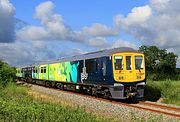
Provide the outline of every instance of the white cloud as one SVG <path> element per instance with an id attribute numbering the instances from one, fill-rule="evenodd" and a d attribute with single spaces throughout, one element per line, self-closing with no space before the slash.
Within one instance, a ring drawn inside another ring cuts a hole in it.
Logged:
<path id="1" fill-rule="evenodd" d="M 131 12 L 132 13 L 129 13 L 127 17 L 125 17 L 122 15 L 118 15 L 114 17 L 114 21 L 116 25 L 121 26 L 123 25 L 121 24 L 125 24 L 127 26 L 133 24 L 139 24 L 145 22 L 147 20 L 148 20 L 152 13 L 151 9 L 147 4 L 146 6 L 138 7 L 133 8 Z"/>
<path id="2" fill-rule="evenodd" d="M 99 23 L 95 23 L 90 26 L 86 26 L 79 29 L 79 31 L 72 30 L 72 28 L 64 23 L 64 19 L 61 15 L 54 12 L 55 5 L 50 1 L 42 3 L 36 7 L 34 17 L 41 22 L 41 26 L 27 26 L 17 32 L 16 35 L 18 40 L 36 40 L 33 42 L 31 42 L 31 47 L 25 48 L 29 44 L 22 42 L 23 44 L 18 45 L 19 43 L 14 47 L 10 44 L 9 46 L 4 44 L 0 46 L 0 57 L 9 57 L 9 60 L 12 61 L 15 55 L 21 52 L 24 52 L 16 57 L 24 57 L 25 61 L 30 57 L 25 56 L 28 54 L 33 57 L 38 57 L 37 56 L 41 59 L 48 59 L 48 57 L 55 57 L 53 52 L 54 50 L 48 49 L 48 51 L 45 51 L 47 42 L 54 40 L 59 40 L 63 41 L 68 40 L 72 42 L 81 42 L 82 45 L 89 46 L 89 48 L 101 49 L 104 48 L 127 47 L 138 48 L 135 44 L 119 39 L 113 42 L 108 41 L 106 37 L 119 36 L 119 32 L 127 33 L 134 37 L 136 40 L 140 40 L 146 45 L 154 45 L 171 50 L 175 52 L 180 55 L 180 13 L 179 15 L 180 7 L 180 0 L 150 0 L 148 5 L 138 7 L 134 7 L 129 14 L 125 16 L 121 14 L 117 15 L 113 18 L 113 25 L 112 27 Z M 12 22 L 14 15 L 15 9 L 12 5 L 8 0 L 0 0 L 0 20 L 1 17 L 4 23 L 0 23 L 0 42 L 11 42 L 13 39 L 13 30 L 14 26 Z M 70 51 L 62 54 L 74 54 L 74 52 L 80 53 L 85 52 L 78 48 L 75 48 Z M 2 39 L 5 31 L 12 38 L 8 39 Z M 3 25 L 5 25 L 6 20 L 10 20 L 6 22 L 9 23 L 7 27 Z M 52 55 L 48 55 L 50 51 Z M 180 65 L 180 58 L 178 62 Z M 6 14 L 8 19 L 3 19 L 6 18 Z M 13 55 L 11 59 L 10 58 L 11 55 Z M 11 30 L 8 29 L 11 27 Z M 111 40 L 114 38 L 110 38 Z M 46 40 L 46 42 L 42 41 Z M 38 54 L 34 53 L 38 52 Z"/>
<path id="3" fill-rule="evenodd" d="M 168 4 L 168 2 L 171 0 L 150 0 L 150 3 L 152 7 L 153 8 L 155 9 L 159 12 L 163 11 L 162 10 L 167 8 Z"/>
<path id="4" fill-rule="evenodd" d="M 47 1 L 49 2 L 44 2 L 37 6 L 35 11 L 34 18 L 38 19 L 41 23 L 43 25 L 39 27 L 33 26 L 29 26 L 24 28 L 17 32 L 17 39 L 22 40 L 27 40 L 25 39 L 34 40 L 63 40 L 76 41 L 78 42 L 83 40 L 84 39 L 82 34 L 79 32 L 74 31 L 68 26 L 64 23 L 64 19 L 63 18 L 60 14 L 56 14 L 53 10 L 55 6 L 54 5 L 51 1 Z"/>
<path id="5" fill-rule="evenodd" d="M 82 30 L 84 33 L 85 34 L 87 34 L 91 36 L 114 36 L 119 34 L 117 33 L 119 33 L 117 29 L 108 27 L 105 25 L 98 23 L 94 23 L 92 26 L 88 27 L 83 27 Z"/>
<path id="6" fill-rule="evenodd" d="M 17 39 L 22 40 L 39 40 L 48 39 L 49 37 L 49 33 L 44 29 L 46 28 L 34 26 L 27 26 L 23 28 L 24 29 L 19 30 L 17 34 L 16 33 Z"/>
<path id="7" fill-rule="evenodd" d="M 95 37 L 97 38 L 93 38 L 88 41 L 88 45 L 93 47 L 100 48 L 107 48 L 109 45 L 108 40 L 107 42 L 106 38 L 100 37 Z"/>
<path id="8" fill-rule="evenodd" d="M 48 40 L 59 40 L 63 41 L 66 40 L 76 42 L 81 42 L 85 43 L 85 41 L 91 39 L 89 38 L 103 36 L 103 37 L 108 36 L 115 36 L 119 33 L 117 29 L 113 27 L 109 27 L 105 25 L 98 23 L 91 24 L 93 25 L 89 27 L 85 26 L 78 30 L 81 30 L 79 31 L 72 30 L 70 26 L 66 25 L 62 16 L 62 15 L 55 13 L 53 9 L 55 8 L 54 4 L 50 1 L 47 2 L 44 2 L 37 6 L 35 10 L 34 18 L 40 20 L 41 24 L 41 26 L 39 27 L 33 26 L 29 26 L 24 28 L 19 31 L 18 31 L 16 35 L 18 40 L 28 40 L 26 39 L 33 40 L 43 40 L 41 41 Z"/>
<path id="9" fill-rule="evenodd" d="M 93 47 L 93 48 L 97 48 L 98 50 L 101 49 L 108 49 L 113 48 L 126 47 L 130 47 L 136 49 L 138 49 L 137 45 L 135 44 L 124 40 L 118 39 L 114 41 L 110 42 L 108 42 L 106 38 L 100 37 L 95 37 L 97 38 L 93 38 L 88 41 L 87 45 Z"/>
<path id="10" fill-rule="evenodd" d="M 121 15 L 114 17 L 114 21 L 115 25 L 119 27 L 122 31 L 127 33 L 131 35 L 135 38 L 142 41 L 144 45 L 155 45 L 161 48 L 165 48 L 166 49 L 172 48 L 176 51 L 173 51 L 178 54 L 180 58 L 180 52 L 177 50 L 180 50 L 180 13 L 179 15 L 180 9 L 180 0 L 150 0 L 150 1 L 149 5 L 146 5 L 141 7 L 137 7 L 133 8 L 131 13 L 129 13 L 127 17 L 125 17 Z M 138 11 L 139 10 L 137 8 L 142 9 Z M 143 13 L 142 15 L 140 14 Z"/>
<path id="11" fill-rule="evenodd" d="M 0 46 L 0 59 L 3 60 L 7 61 L 10 64 L 15 66 L 19 66 L 28 65 L 42 61 L 52 60 L 56 58 L 56 54 L 54 49 L 49 45 L 45 42 L 35 41 L 32 43 L 29 41 L 17 41 L 14 43 L 2 43 Z"/>
<path id="12" fill-rule="evenodd" d="M 134 44 L 127 41 L 122 40 L 120 39 L 119 39 L 115 41 L 112 46 L 113 48 L 124 47 L 130 47 L 136 49 L 137 49 L 137 46 Z"/>
<path id="13" fill-rule="evenodd" d="M 14 40 L 14 19 L 15 9 L 13 5 L 8 1 L 10 0 L 0 0 L 0 42 L 6 43 L 7 42 L 13 42 Z"/>

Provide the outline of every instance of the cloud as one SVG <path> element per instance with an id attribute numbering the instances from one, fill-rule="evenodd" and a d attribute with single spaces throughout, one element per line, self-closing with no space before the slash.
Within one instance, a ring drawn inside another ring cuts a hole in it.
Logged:
<path id="1" fill-rule="evenodd" d="M 108 40 L 107 42 L 106 38 L 100 37 L 95 37 L 97 38 L 93 38 L 88 41 L 87 45 L 98 48 L 107 48 L 109 45 Z"/>
<path id="2" fill-rule="evenodd" d="M 20 30 L 17 30 L 16 35 L 17 43 L 13 44 L 4 44 L 0 46 L 0 58 L 3 57 L 13 64 L 17 64 L 21 63 L 52 59 L 56 57 L 69 55 L 80 54 L 87 51 L 79 48 L 81 46 L 86 47 L 90 50 L 96 49 L 97 50 L 106 48 L 127 47 L 131 47 L 137 49 L 137 47 L 135 44 L 119 39 L 119 34 L 124 33 L 129 34 L 137 40 L 141 40 L 144 45 L 155 45 L 164 48 L 169 49 L 169 51 L 173 51 L 180 55 L 180 13 L 179 15 L 180 7 L 179 8 L 180 0 L 150 0 L 148 4 L 143 6 L 135 7 L 132 9 L 130 13 L 125 16 L 121 14 L 114 16 L 113 20 L 112 27 L 99 23 L 95 23 L 90 26 L 85 26 L 77 30 L 73 30 L 70 26 L 66 24 L 62 15 L 58 14 L 54 11 L 55 5 L 50 1 L 44 2 L 38 5 L 35 10 L 34 18 L 39 20 L 41 24 L 40 26 L 36 26 L 28 25 L 20 28 Z M 6 0 L 0 0 L 0 18 L 3 18 L 0 23 L 0 42 L 12 42 L 13 40 L 14 23 L 13 23 L 15 8 Z M 56 46 L 60 43 L 57 41 L 51 41 L 54 40 L 60 40 L 62 46 L 66 45 L 62 42 L 69 41 L 68 44 L 73 44 L 74 48 L 72 49 L 67 49 L 63 52 L 61 51 L 57 53 L 57 51 L 52 45 L 52 44 Z M 7 34 L 11 36 L 1 36 Z M 21 62 L 17 58 L 22 59 Z M 180 64 L 180 58 L 179 60 L 178 64 Z M 109 41 L 114 40 L 116 41 Z"/>
<path id="3" fill-rule="evenodd" d="M 150 7 L 148 6 L 150 5 L 146 5 L 146 6 L 139 7 L 135 7 L 130 11 L 132 12 L 128 14 L 127 17 L 124 17 L 124 16 L 120 14 L 121 15 L 116 15 L 114 18 L 114 23 L 118 26 L 122 26 L 124 23 L 126 27 L 127 26 L 128 26 L 132 24 L 140 24 L 146 21 L 151 16 L 152 12 Z"/>
<path id="4" fill-rule="evenodd" d="M 108 27 L 105 25 L 98 23 L 94 23 L 92 26 L 88 27 L 83 27 L 82 30 L 84 34 L 87 34 L 91 36 L 104 36 L 102 37 L 109 36 L 114 36 L 119 34 L 117 33 L 119 33 L 117 29 Z"/>
<path id="5" fill-rule="evenodd" d="M 179 47 L 180 45 L 180 25 L 179 20 L 180 22 L 180 17 L 179 13 L 180 9 L 177 5 L 179 5 L 180 1 L 178 0 L 151 0 L 149 5 L 138 7 L 133 8 L 131 13 L 126 17 L 120 16 L 115 16 L 114 21 L 115 24 L 124 31 L 132 35 L 137 39 L 142 40 L 144 44 L 149 45 L 156 45 L 165 48 Z M 136 18 L 138 19 L 133 19 Z"/>
<path id="6" fill-rule="evenodd" d="M 102 49 L 119 48 L 120 47 L 130 47 L 136 49 L 138 49 L 137 45 L 121 39 L 118 39 L 114 41 L 110 42 L 105 38 L 101 37 L 95 37 L 97 38 L 93 38 L 88 41 L 87 45 L 90 46 L 99 50 Z"/>
<path id="7" fill-rule="evenodd" d="M 124 47 L 130 47 L 136 49 L 137 49 L 137 46 L 134 44 L 127 41 L 122 40 L 120 39 L 119 39 L 115 41 L 112 46 L 113 48 Z"/>
<path id="8" fill-rule="evenodd" d="M 14 66 L 19 66 L 28 65 L 39 62 L 43 61 L 52 60 L 56 58 L 56 54 L 54 49 L 53 51 L 53 48 L 49 47 L 48 43 L 40 41 L 36 41 L 32 43 L 33 42 L 27 41 L 17 41 L 14 43 L 4 43 L 0 45 L 0 59 L 3 60 L 7 61 L 10 64 Z"/>
<path id="9" fill-rule="evenodd" d="M 34 18 L 39 20 L 41 22 L 41 26 L 29 26 L 25 27 L 18 31 L 16 35 L 18 40 L 28 40 L 26 39 L 33 40 L 43 40 L 41 41 L 58 40 L 63 41 L 65 40 L 75 42 L 81 42 L 85 43 L 85 40 L 90 40 L 88 39 L 101 36 L 105 37 L 110 36 L 117 36 L 119 32 L 118 31 L 117 29 L 113 27 L 109 27 L 105 25 L 99 23 L 95 23 L 91 25 L 93 26 L 87 27 L 88 26 L 83 27 L 77 31 L 74 30 L 64 22 L 63 16 L 54 12 L 54 9 L 55 5 L 50 1 L 46 1 L 48 2 L 44 2 L 38 5 L 35 10 Z"/>
<path id="10" fill-rule="evenodd" d="M 14 28 L 14 19 L 15 9 L 13 5 L 8 1 L 10 0 L 0 0 L 0 43 L 7 43 L 14 42 L 14 35 L 15 37 Z"/>
<path id="11" fill-rule="evenodd" d="M 87 51 L 85 51 L 79 48 L 72 48 L 70 49 L 66 50 L 68 51 L 61 51 L 58 56 L 59 59 L 63 57 L 74 56 L 75 55 L 79 55 L 87 53 Z"/>
<path id="12" fill-rule="evenodd" d="M 60 14 L 56 14 L 53 10 L 55 6 L 54 5 L 51 1 L 47 1 L 42 3 L 36 7 L 34 17 L 35 18 L 39 20 L 40 20 L 42 26 L 36 27 L 38 26 L 31 26 L 25 27 L 18 31 L 16 35 L 18 40 L 28 40 L 26 39 L 33 40 L 54 40 L 65 40 L 81 42 L 84 38 L 82 34 L 80 32 L 74 31 L 68 26 L 64 23 L 64 19 L 63 18 Z"/>
<path id="13" fill-rule="evenodd" d="M 122 15 L 118 15 L 114 17 L 114 21 L 115 25 L 119 27 L 121 31 L 125 32 L 131 35 L 138 40 L 141 40 L 144 45 L 155 45 L 161 48 L 170 49 L 168 48 L 172 48 L 176 51 L 174 52 L 178 54 L 180 58 L 180 52 L 177 50 L 180 50 L 180 15 L 179 13 L 180 9 L 179 4 L 180 6 L 180 1 L 178 0 L 150 0 L 149 4 L 144 6 L 132 8 L 131 14 L 130 12 L 126 18 Z"/>
<path id="14" fill-rule="evenodd" d="M 42 40 L 50 38 L 49 37 L 49 33 L 44 29 L 46 28 L 34 26 L 27 26 L 18 31 L 17 36 L 19 40 Z"/>

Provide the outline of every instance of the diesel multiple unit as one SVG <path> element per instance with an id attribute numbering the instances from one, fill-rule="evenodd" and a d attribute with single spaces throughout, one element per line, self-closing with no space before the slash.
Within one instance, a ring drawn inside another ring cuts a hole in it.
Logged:
<path id="1" fill-rule="evenodd" d="M 122 48 L 117 48 L 95 52 L 84 54 L 66 58 L 62 58 L 58 60 L 40 64 L 36 64 L 29 66 L 21 68 L 17 68 L 17 77 L 25 80 L 28 82 L 39 84 L 49 87 L 55 87 L 63 89 L 86 92 L 93 95 L 116 99 L 137 98 L 142 98 L 144 95 L 144 87 L 146 83 L 145 78 L 145 67 L 144 54 L 137 51 L 131 48 L 121 47 Z"/>

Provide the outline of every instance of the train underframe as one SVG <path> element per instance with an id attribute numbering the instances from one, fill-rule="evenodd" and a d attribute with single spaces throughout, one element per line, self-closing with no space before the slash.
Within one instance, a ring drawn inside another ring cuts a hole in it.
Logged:
<path id="1" fill-rule="evenodd" d="M 19 80 L 34 84 L 36 84 L 48 87 L 57 88 L 63 90 L 67 90 L 81 92 L 98 97 L 102 97 L 110 99 L 127 99 L 131 98 L 133 99 L 135 98 L 140 99 L 144 97 L 144 95 L 145 81 L 139 82 L 134 85 L 130 85 L 128 86 L 118 83 L 114 83 L 114 85 L 104 85 L 86 84 L 75 83 L 65 82 L 53 81 L 28 78 L 18 78 Z"/>

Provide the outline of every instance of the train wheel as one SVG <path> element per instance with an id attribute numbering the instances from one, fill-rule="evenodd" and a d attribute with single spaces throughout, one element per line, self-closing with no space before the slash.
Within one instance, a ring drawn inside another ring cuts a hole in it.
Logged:
<path id="1" fill-rule="evenodd" d="M 50 82 L 48 81 L 46 81 L 45 84 L 46 87 L 50 87 Z"/>
<path id="2" fill-rule="evenodd" d="M 111 93 L 110 93 L 109 89 L 105 89 L 104 92 L 104 98 L 108 99 L 112 99 Z"/>
<path id="3" fill-rule="evenodd" d="M 53 87 L 53 89 L 56 85 L 55 81 L 52 81 L 51 83 L 51 87 Z"/>

